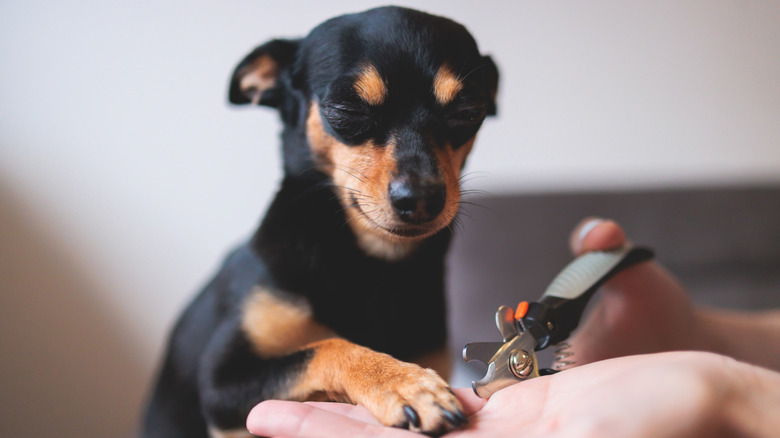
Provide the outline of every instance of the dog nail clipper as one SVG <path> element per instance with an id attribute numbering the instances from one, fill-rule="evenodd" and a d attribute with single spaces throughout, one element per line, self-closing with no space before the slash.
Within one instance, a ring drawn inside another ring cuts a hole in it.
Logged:
<path id="1" fill-rule="evenodd" d="M 497 391 L 512 384 L 558 371 L 550 368 L 539 369 L 536 352 L 555 344 L 561 348 L 557 353 L 556 362 L 559 369 L 573 364 L 570 357 L 572 353 L 564 351 L 569 346 L 563 342 L 577 326 L 588 302 L 600 286 L 617 273 L 636 264 L 653 258 L 652 249 L 628 246 L 616 250 L 585 253 L 574 260 L 557 275 L 538 302 L 521 302 L 515 310 L 507 306 L 500 306 L 495 317 L 497 326 L 504 342 L 475 342 L 467 344 L 463 350 L 463 357 L 466 362 L 478 361 L 488 365 L 487 374 L 480 380 L 471 382 L 475 393 L 482 398 L 488 398 Z"/>

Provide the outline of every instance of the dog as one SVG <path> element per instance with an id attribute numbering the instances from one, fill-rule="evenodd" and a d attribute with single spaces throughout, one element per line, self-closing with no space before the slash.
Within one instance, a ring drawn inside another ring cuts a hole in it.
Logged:
<path id="1" fill-rule="evenodd" d="M 300 40 L 274 39 L 258 47 L 238 64 L 229 85 L 229 102 L 239 105 L 260 105 L 278 109 L 282 121 L 283 181 L 252 239 L 230 253 L 215 276 L 185 310 L 170 335 L 167 352 L 147 406 L 142 433 L 144 437 L 247 437 L 245 416 L 255 404 L 268 399 L 344 401 L 364 405 L 381 423 L 436 435 L 457 428 L 466 422 L 461 406 L 445 381 L 449 373 L 444 279 L 445 260 L 460 199 L 460 173 L 485 117 L 494 114 L 499 71 L 490 57 L 481 55 L 474 39 L 464 27 L 448 19 L 405 8 L 385 7 L 329 19 Z"/>

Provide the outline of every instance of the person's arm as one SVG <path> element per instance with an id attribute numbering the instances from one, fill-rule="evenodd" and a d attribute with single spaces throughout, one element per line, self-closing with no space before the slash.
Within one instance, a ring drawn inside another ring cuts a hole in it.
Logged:
<path id="1" fill-rule="evenodd" d="M 697 311 L 699 320 L 704 327 L 705 338 L 709 344 L 704 349 L 729 356 L 739 360 L 751 363 L 776 370 L 780 370 L 780 310 L 757 311 L 753 312 L 745 311 L 734 311 L 710 308 L 701 308 Z"/>

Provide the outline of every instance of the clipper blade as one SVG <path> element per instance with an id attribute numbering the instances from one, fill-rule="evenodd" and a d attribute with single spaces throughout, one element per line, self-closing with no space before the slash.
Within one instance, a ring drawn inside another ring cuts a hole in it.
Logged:
<path id="1" fill-rule="evenodd" d="M 560 371 L 577 364 L 573 357 L 574 353 L 568 350 L 572 345 L 568 343 L 561 343 L 556 346 L 554 363 L 553 365 L 553 369 Z"/>

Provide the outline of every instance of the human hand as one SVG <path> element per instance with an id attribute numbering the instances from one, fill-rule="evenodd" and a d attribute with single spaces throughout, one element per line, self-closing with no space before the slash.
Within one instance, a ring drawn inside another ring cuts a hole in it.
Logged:
<path id="1" fill-rule="evenodd" d="M 574 354 L 574 361 L 579 365 L 614 357 L 674 350 L 705 350 L 712 349 L 708 343 L 711 337 L 708 333 L 698 311 L 694 308 L 684 289 L 674 277 L 656 262 L 652 261 L 636 265 L 617 274 L 601 288 L 596 297 L 597 303 L 578 329 L 567 342 L 572 346 L 566 350 Z M 628 241 L 621 227 L 613 221 L 590 218 L 584 220 L 575 228 L 570 237 L 570 247 L 575 256 L 586 252 L 613 249 L 623 245 Z"/>
<path id="2" fill-rule="evenodd" d="M 742 436 L 772 437 L 780 426 L 775 414 L 780 407 L 780 374 L 710 353 L 674 352 L 617 358 L 575 368 L 556 374 L 529 380 L 500 390 L 487 401 L 477 398 L 470 389 L 455 389 L 470 420 L 467 428 L 445 435 L 449 437 L 499 437 L 503 436 L 548 437 L 656 438 Z M 267 401 L 256 406 L 248 416 L 247 427 L 253 434 L 272 437 L 313 438 L 333 436 L 403 438 L 420 436 L 406 430 L 383 427 L 362 407 L 335 403 L 302 403 L 282 401 Z"/>

